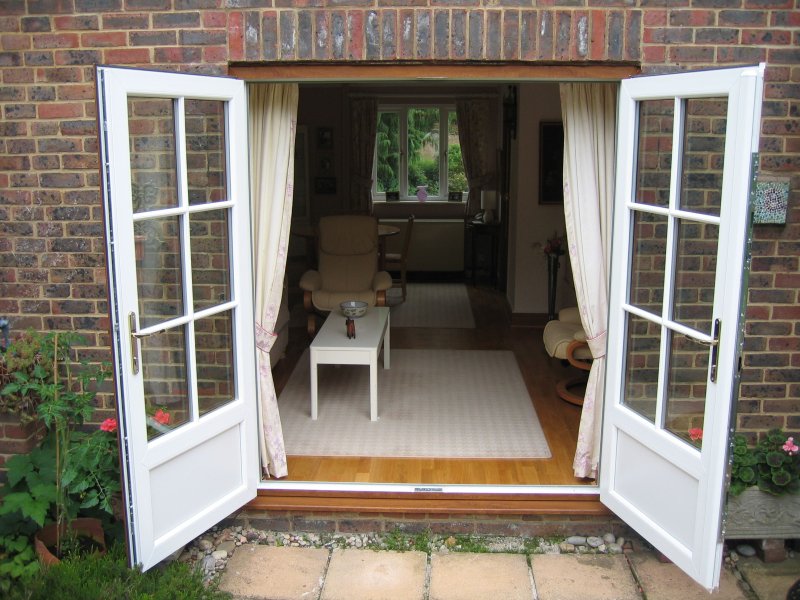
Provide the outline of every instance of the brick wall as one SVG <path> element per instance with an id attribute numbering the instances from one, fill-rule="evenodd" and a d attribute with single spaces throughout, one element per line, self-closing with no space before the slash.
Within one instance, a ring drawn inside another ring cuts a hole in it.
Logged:
<path id="1" fill-rule="evenodd" d="M 0 315 L 9 316 L 13 329 L 76 329 L 85 333 L 97 349 L 109 348 L 102 212 L 99 194 L 94 65 L 99 63 L 216 74 L 226 74 L 229 62 L 318 60 L 340 64 L 350 61 L 511 61 L 577 64 L 603 61 L 640 64 L 646 74 L 768 61 L 761 133 L 762 169 L 793 175 L 788 225 L 756 227 L 747 319 L 747 335 L 738 427 L 748 433 L 779 425 L 800 433 L 800 273 L 800 209 L 797 205 L 800 174 L 800 12 L 797 0 L 335 0 L 274 0 L 272 7 L 262 8 L 263 0 L 5 0 L 0 8 L 0 205 Z M 99 418 L 111 415 L 111 402 L 106 397 Z"/>

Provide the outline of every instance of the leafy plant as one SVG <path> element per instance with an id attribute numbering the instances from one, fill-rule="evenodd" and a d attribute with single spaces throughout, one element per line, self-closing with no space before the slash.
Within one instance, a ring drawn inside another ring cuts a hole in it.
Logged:
<path id="1" fill-rule="evenodd" d="M 762 491 L 776 496 L 800 491 L 800 449 L 794 442 L 794 438 L 787 436 L 781 429 L 772 429 L 753 447 L 748 446 L 746 437 L 737 434 L 733 439 L 731 481 L 729 492 L 734 496 L 741 494 L 747 487 L 756 486 Z"/>
<path id="2" fill-rule="evenodd" d="M 9 345 L 5 353 L 0 354 L 0 412 L 18 415 L 21 424 L 31 423 L 38 417 L 37 408 L 42 399 L 30 390 L 37 379 L 47 379 L 49 374 L 46 365 L 53 357 L 47 355 L 52 347 L 44 342 L 44 334 L 29 330 Z"/>

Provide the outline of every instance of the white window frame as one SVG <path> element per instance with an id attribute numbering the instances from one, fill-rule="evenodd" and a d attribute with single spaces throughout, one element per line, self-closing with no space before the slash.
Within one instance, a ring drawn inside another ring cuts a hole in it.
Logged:
<path id="1" fill-rule="evenodd" d="M 415 194 L 409 193 L 408 184 L 408 113 L 409 109 L 427 108 L 436 108 L 440 111 L 439 128 L 440 147 L 439 152 L 439 194 L 427 196 L 426 202 L 446 202 L 448 198 L 449 187 L 448 174 L 448 152 L 449 144 L 445 144 L 443 152 L 441 140 L 448 140 L 448 129 L 449 115 L 456 112 L 456 104 L 448 103 L 434 103 L 422 101 L 379 104 L 376 112 L 383 113 L 397 112 L 399 116 L 399 137 L 400 157 L 398 186 L 400 195 L 400 201 L 409 202 L 419 202 Z M 374 152 L 372 175 L 372 194 L 373 202 L 386 202 L 386 193 L 377 191 L 377 143 Z"/>

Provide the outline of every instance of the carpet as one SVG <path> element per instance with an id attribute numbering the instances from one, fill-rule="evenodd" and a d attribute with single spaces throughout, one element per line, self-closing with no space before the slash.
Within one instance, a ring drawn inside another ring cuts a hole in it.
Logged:
<path id="1" fill-rule="evenodd" d="M 450 328 L 476 328 L 466 287 L 460 283 L 408 283 L 407 288 L 407 301 L 403 302 L 400 288 L 393 288 L 387 296 L 388 302 L 391 308 L 391 326 L 396 327 Z"/>
<path id="2" fill-rule="evenodd" d="M 278 401 L 287 454 L 313 456 L 362 456 L 466 458 L 549 458 L 551 454 L 513 353 L 509 351 L 437 350 L 391 350 L 391 369 L 384 370 L 380 361 L 378 371 L 378 422 L 369 420 L 369 370 L 367 366 L 319 365 L 318 421 L 310 420 L 309 358 L 307 350 L 301 357 Z"/>

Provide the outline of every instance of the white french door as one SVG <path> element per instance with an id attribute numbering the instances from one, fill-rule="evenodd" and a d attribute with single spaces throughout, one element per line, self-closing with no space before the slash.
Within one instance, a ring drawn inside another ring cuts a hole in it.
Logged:
<path id="1" fill-rule="evenodd" d="M 609 308 L 608 345 L 600 484 L 602 501 L 694 579 L 711 590 L 718 586 L 723 541 L 720 526 L 724 497 L 728 435 L 737 394 L 743 300 L 748 259 L 749 196 L 758 141 L 763 72 L 762 66 L 629 79 L 622 82 L 619 111 L 616 189 Z"/>
<path id="2" fill-rule="evenodd" d="M 247 139 L 247 107 L 244 83 L 233 79 L 115 68 L 99 67 L 97 73 L 111 312 L 128 541 L 131 564 L 150 567 L 254 498 L 259 477 L 256 426 L 256 381 L 251 260 Z"/>

